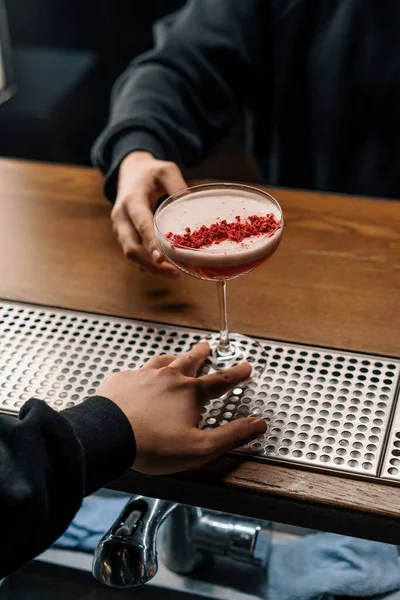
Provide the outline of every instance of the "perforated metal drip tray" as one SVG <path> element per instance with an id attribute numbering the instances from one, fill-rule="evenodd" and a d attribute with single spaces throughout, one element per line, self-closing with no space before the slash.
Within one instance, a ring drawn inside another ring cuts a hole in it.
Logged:
<path id="1" fill-rule="evenodd" d="M 268 422 L 268 432 L 240 451 L 257 459 L 299 464 L 314 469 L 326 469 L 360 476 L 384 477 L 400 482 L 400 409 L 397 404 L 400 361 L 358 353 L 334 351 L 322 348 L 261 340 L 265 349 L 267 364 L 263 377 L 245 387 L 237 387 L 228 394 L 211 402 L 203 411 L 200 427 L 211 428 L 243 416 L 260 415 Z M 79 403 L 94 392 L 108 372 L 138 368 L 155 354 L 184 352 L 203 335 L 203 331 L 91 314 L 0 301 L 0 411 L 16 414 L 24 402 L 32 396 L 45 400 L 57 410 Z M 254 365 L 263 360 L 254 349 Z"/>

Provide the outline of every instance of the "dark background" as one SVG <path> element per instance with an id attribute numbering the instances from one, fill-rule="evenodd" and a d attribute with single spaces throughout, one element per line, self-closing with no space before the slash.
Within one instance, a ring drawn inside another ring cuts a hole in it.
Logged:
<path id="1" fill-rule="evenodd" d="M 17 94 L 0 107 L 0 156 L 86 165 L 90 165 L 90 149 L 94 140 L 106 123 L 111 85 L 132 59 L 152 46 L 152 26 L 155 20 L 182 7 L 187 0 L 55 0 L 5 0 L 8 19 Z M 190 172 L 190 176 L 232 178 L 245 181 L 256 178 L 244 151 L 243 124 L 241 120 L 212 158 L 200 168 Z"/>

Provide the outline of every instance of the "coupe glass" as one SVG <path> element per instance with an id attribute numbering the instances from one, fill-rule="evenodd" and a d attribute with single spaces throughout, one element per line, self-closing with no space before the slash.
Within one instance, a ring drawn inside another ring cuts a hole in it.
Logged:
<path id="1" fill-rule="evenodd" d="M 246 360 L 251 363 L 255 362 L 255 355 L 263 356 L 263 349 L 257 341 L 244 335 L 228 333 L 226 295 L 226 282 L 250 272 L 270 257 L 276 250 L 280 242 L 283 230 L 283 215 L 279 203 L 265 191 L 241 184 L 219 183 L 196 186 L 181 191 L 169 197 L 160 205 L 155 214 L 155 233 L 158 246 L 162 254 L 181 271 L 200 279 L 217 282 L 220 317 L 220 331 L 205 338 L 210 345 L 211 350 L 208 364 L 214 370 L 219 370 L 237 365 Z M 255 216 L 264 217 L 274 215 L 273 226 L 267 233 L 246 238 L 238 242 L 228 240 L 218 241 L 206 247 L 193 248 L 187 246 L 187 242 L 176 241 L 176 236 L 182 236 L 186 233 L 197 231 L 203 226 L 208 227 L 215 223 L 245 223 Z M 265 360 L 260 360 L 253 369 L 253 377 L 261 374 L 265 367 Z"/>

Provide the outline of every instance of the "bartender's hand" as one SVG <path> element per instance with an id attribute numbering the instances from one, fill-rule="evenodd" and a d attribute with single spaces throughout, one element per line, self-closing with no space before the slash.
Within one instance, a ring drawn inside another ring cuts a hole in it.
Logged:
<path id="1" fill-rule="evenodd" d="M 135 151 L 126 156 L 120 165 L 118 183 L 118 192 L 115 204 L 111 214 L 113 227 L 125 256 L 135 262 L 147 271 L 166 276 L 179 277 L 179 271 L 167 261 L 159 251 L 155 239 L 153 213 L 158 199 L 164 195 L 171 195 L 187 187 L 180 170 L 176 164 L 155 159 L 152 154 L 142 151 Z"/>
<path id="2" fill-rule="evenodd" d="M 199 466 L 217 457 L 222 453 L 232 450 L 266 432 L 266 422 L 259 418 L 242 418 L 208 431 L 202 431 L 197 427 L 202 407 L 211 399 L 220 396 L 236 385 L 248 378 L 252 368 L 246 363 L 223 372 L 195 378 L 196 373 L 210 352 L 206 342 L 196 345 L 189 353 L 178 356 L 161 356 L 153 358 L 140 370 L 113 374 L 104 381 L 97 393 L 110 399 L 120 407 L 130 422 L 135 435 L 137 450 L 134 469 L 140 472 L 154 475 L 171 473 Z"/>

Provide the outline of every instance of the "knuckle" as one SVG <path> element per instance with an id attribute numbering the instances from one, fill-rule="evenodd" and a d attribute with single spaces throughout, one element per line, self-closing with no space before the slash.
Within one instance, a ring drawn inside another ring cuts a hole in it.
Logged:
<path id="1" fill-rule="evenodd" d="M 169 358 L 166 354 L 162 354 L 155 356 L 148 360 L 148 364 L 152 364 L 150 365 L 156 364 L 161 366 L 165 366 L 168 364 Z"/>
<path id="2" fill-rule="evenodd" d="M 171 378 L 176 378 L 178 375 L 177 371 L 174 369 L 169 365 L 163 365 L 158 371 L 159 375 L 165 377 Z"/>
<path id="3" fill-rule="evenodd" d="M 223 371 L 217 371 L 216 374 L 220 382 L 227 383 L 231 383 L 232 379 L 231 375 L 227 372 Z"/>
<path id="4" fill-rule="evenodd" d="M 168 161 L 161 161 L 158 166 L 158 173 L 161 175 L 169 174 L 177 171 L 178 169 L 177 165 L 175 163 Z"/>
<path id="5" fill-rule="evenodd" d="M 169 357 L 165 355 L 164 356 L 160 356 L 155 358 L 151 363 L 152 366 L 158 371 L 162 370 L 169 366 L 170 362 L 170 357 Z"/>
<path id="6" fill-rule="evenodd" d="M 136 249 L 132 246 L 130 245 L 128 245 L 123 248 L 123 253 L 125 257 L 131 260 L 135 260 L 137 257 L 137 253 Z"/>
<path id="7" fill-rule="evenodd" d="M 115 235 L 118 236 L 118 228 L 117 224 L 113 219 L 112 222 L 112 230 Z"/>
<path id="8" fill-rule="evenodd" d="M 123 209 L 122 205 L 124 201 L 120 199 L 118 199 L 118 200 L 114 206 L 111 211 L 111 217 L 112 221 L 118 220 L 122 215 L 123 213 Z"/>
<path id="9" fill-rule="evenodd" d="M 149 225 L 146 221 L 137 219 L 135 223 L 135 227 L 140 236 L 142 237 L 149 234 Z"/>
<path id="10" fill-rule="evenodd" d="M 129 378 L 132 374 L 135 371 L 131 370 L 127 369 L 128 370 L 115 371 L 112 375 L 117 378 Z"/>

